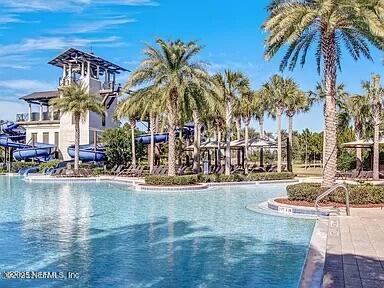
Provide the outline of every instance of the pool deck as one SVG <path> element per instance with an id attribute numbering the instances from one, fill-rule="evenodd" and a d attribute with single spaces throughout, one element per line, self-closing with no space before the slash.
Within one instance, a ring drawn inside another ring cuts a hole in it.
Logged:
<path id="1" fill-rule="evenodd" d="M 322 287 L 326 288 L 335 287 L 367 288 L 384 287 L 384 210 L 379 208 L 372 208 L 368 209 L 360 208 L 351 208 L 351 216 L 330 216 L 328 223 L 328 229 L 326 253 L 323 276 L 323 283 Z"/>

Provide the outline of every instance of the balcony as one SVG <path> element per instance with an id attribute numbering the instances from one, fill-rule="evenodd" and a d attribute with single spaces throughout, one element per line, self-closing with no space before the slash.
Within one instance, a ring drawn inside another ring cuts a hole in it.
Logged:
<path id="1" fill-rule="evenodd" d="M 53 114 L 49 112 L 43 112 L 41 115 L 41 120 L 40 117 L 40 113 L 38 112 L 32 112 L 30 116 L 30 118 L 28 113 L 24 113 L 16 114 L 16 122 L 20 123 L 21 124 L 40 124 L 44 123 L 48 124 L 53 123 L 60 123 L 60 113 L 58 112 L 53 113 Z"/>

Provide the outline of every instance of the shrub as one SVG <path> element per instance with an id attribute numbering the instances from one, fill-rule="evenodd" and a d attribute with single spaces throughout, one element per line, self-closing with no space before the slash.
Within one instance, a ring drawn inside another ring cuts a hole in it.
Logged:
<path id="1" fill-rule="evenodd" d="M 54 168 L 60 163 L 60 160 L 54 159 L 56 160 L 47 161 L 49 162 L 44 162 L 40 163 L 39 168 L 39 169 L 41 172 L 45 170 L 43 169 Z"/>
<path id="2" fill-rule="evenodd" d="M 292 179 L 296 176 L 292 173 L 286 172 L 279 173 L 275 172 L 269 172 L 265 173 L 252 173 L 247 175 L 237 174 L 232 174 L 228 176 L 223 174 L 201 175 L 199 175 L 199 181 L 202 182 L 206 183 L 215 182 L 235 182 L 252 181 L 256 181 L 279 180 L 283 180 Z"/>
<path id="3" fill-rule="evenodd" d="M 11 168 L 11 172 L 15 173 L 19 171 L 21 169 L 27 167 L 31 167 L 38 166 L 38 164 L 33 162 L 12 162 Z"/>
<path id="4" fill-rule="evenodd" d="M 351 204 L 379 204 L 384 203 L 384 186 L 365 184 L 360 184 L 356 185 L 348 185 L 348 188 L 350 195 L 349 199 Z M 302 201 L 315 202 L 317 196 L 326 190 L 326 188 L 322 188 L 320 184 L 310 183 L 300 183 L 296 184 L 287 186 L 288 199 L 293 200 L 298 200 Z M 326 197 L 324 199 L 322 202 L 328 202 L 345 203 L 345 194 L 342 188 L 338 190 Z"/>
<path id="5" fill-rule="evenodd" d="M 198 176 L 196 175 L 180 176 L 162 176 L 150 175 L 145 177 L 145 183 L 149 185 L 168 186 L 190 185 L 198 183 Z"/>

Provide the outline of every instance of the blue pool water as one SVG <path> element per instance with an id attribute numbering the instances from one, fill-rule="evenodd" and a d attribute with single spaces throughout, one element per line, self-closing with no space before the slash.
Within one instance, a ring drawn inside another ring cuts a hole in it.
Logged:
<path id="1" fill-rule="evenodd" d="M 28 183 L 17 177 L 0 176 L 0 272 L 13 271 L 77 272 L 79 279 L 49 280 L 0 280 L 0 287 L 200 287 L 275 287 L 288 288 L 297 286 L 315 221 L 277 217 L 255 213 L 245 209 L 246 204 L 264 201 L 269 198 L 285 194 L 285 184 L 215 188 L 208 191 L 192 192 L 134 192 L 124 185 L 107 183 Z"/>

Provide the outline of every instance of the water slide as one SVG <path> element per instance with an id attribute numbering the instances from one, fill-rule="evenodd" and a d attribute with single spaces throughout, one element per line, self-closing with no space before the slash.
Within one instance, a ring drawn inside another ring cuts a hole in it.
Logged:
<path id="1" fill-rule="evenodd" d="M 168 142 L 169 138 L 169 137 L 168 133 L 158 133 L 154 134 L 154 143 L 163 143 Z M 136 141 L 145 145 L 149 145 L 151 141 L 151 135 L 149 134 L 144 134 L 146 135 L 141 135 L 135 138 Z M 182 131 L 183 135 L 189 136 L 193 135 L 194 124 L 188 124 L 183 127 Z M 179 136 L 180 129 L 176 129 L 176 137 L 180 137 Z"/>
<path id="2" fill-rule="evenodd" d="M 40 143 L 36 143 L 32 146 L 24 143 L 26 137 L 24 129 L 17 124 L 12 122 L 7 122 L 1 126 L 2 134 L 0 134 L 0 146 L 5 147 L 14 148 L 13 155 L 14 159 L 20 161 L 20 160 L 33 159 L 39 161 L 47 161 L 51 159 L 55 151 L 55 146 L 50 144 Z"/>
<path id="3" fill-rule="evenodd" d="M 92 161 L 96 162 L 105 161 L 106 159 L 105 149 L 103 145 L 96 145 L 96 149 L 95 150 L 95 145 L 91 144 L 87 144 L 89 145 L 80 145 L 79 154 L 79 159 L 84 162 L 92 162 Z M 75 145 L 69 146 L 67 150 L 68 154 L 71 158 L 75 158 L 75 146 L 73 146 Z"/>

